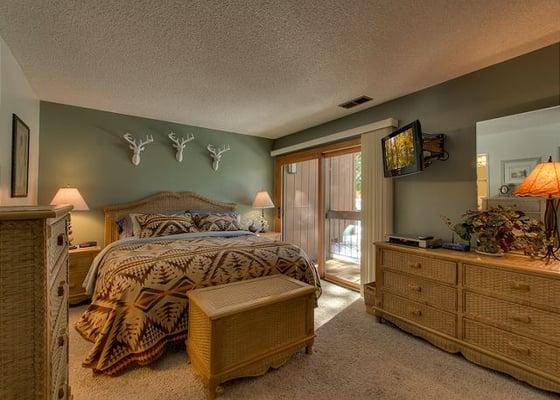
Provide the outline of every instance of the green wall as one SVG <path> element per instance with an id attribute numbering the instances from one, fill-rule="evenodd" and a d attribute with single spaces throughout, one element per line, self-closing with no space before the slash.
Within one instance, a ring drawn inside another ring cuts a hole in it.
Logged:
<path id="1" fill-rule="evenodd" d="M 76 242 L 91 240 L 103 241 L 103 206 L 136 200 L 161 191 L 194 191 L 218 200 L 236 202 L 241 212 L 250 218 L 253 212 L 250 207 L 254 194 L 263 188 L 272 193 L 273 185 L 273 161 L 269 153 L 273 144 L 272 140 L 155 120 L 46 102 L 41 102 L 40 111 L 39 204 L 49 203 L 59 187 L 69 184 L 78 188 L 92 211 L 72 213 L 74 236 Z M 135 167 L 130 160 L 131 152 L 122 136 L 126 131 L 137 137 L 144 136 L 148 133 L 153 135 L 154 143 L 147 145 L 145 151 L 141 153 L 141 164 Z M 175 151 L 167 135 L 171 129 L 179 135 L 193 132 L 195 140 L 188 143 L 183 155 L 183 163 L 176 162 Z M 209 154 L 206 148 L 207 144 L 229 144 L 232 149 L 224 154 L 218 172 L 213 171 Z"/>
<path id="2" fill-rule="evenodd" d="M 475 134 L 477 121 L 548 107 L 560 104 L 560 44 L 556 44 L 519 57 L 365 110 L 276 140 L 273 147 L 277 149 L 394 116 L 403 125 L 416 119 L 420 120 L 424 131 L 431 133 L 444 133 L 448 135 L 447 143 L 450 159 L 445 162 L 436 162 L 422 173 L 394 179 L 395 217 L 395 228 L 397 232 L 430 233 L 446 238 L 450 237 L 449 231 L 441 221 L 442 214 L 457 219 L 465 210 L 476 207 Z M 366 93 L 374 97 L 376 93 Z"/>

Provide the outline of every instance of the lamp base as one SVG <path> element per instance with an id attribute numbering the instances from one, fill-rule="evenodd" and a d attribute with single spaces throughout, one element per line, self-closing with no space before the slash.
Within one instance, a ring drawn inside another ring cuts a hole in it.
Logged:
<path id="1" fill-rule="evenodd" d="M 558 227 L 558 221 L 557 206 L 553 198 L 550 195 L 546 200 L 546 205 L 544 218 L 546 239 L 547 239 L 547 249 L 545 254 L 543 257 L 547 264 L 553 259 L 560 261 L 560 258 L 555 254 L 560 248 L 560 235 Z"/>

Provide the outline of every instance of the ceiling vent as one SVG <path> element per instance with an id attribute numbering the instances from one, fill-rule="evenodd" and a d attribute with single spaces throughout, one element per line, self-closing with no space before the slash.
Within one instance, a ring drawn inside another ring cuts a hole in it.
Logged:
<path id="1" fill-rule="evenodd" d="M 359 105 L 363 104 L 372 100 L 373 99 L 367 96 L 361 96 L 359 97 L 351 100 L 341 104 L 338 106 L 346 109 L 350 109 Z"/>

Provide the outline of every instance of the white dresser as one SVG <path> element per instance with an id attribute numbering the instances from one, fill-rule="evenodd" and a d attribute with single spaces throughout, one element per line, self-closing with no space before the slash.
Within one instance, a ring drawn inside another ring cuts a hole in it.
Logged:
<path id="1" fill-rule="evenodd" d="M 21 399 L 51 399 L 62 400 L 70 398 L 68 382 L 68 237 L 67 230 L 70 207 L 0 207 L 0 398 L 4 400 Z"/>

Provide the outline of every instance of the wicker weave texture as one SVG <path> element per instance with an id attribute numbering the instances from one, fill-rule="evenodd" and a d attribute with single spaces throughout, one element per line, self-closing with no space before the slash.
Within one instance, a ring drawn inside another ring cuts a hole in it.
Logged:
<path id="1" fill-rule="evenodd" d="M 427 280 L 388 271 L 384 272 L 384 285 L 385 289 L 389 290 L 415 301 L 423 302 L 440 309 L 452 312 L 456 312 L 457 304 L 457 290 L 451 287 L 433 283 Z"/>
<path id="2" fill-rule="evenodd" d="M 560 353 L 559 349 L 544 343 L 503 331 L 481 323 L 465 319 L 464 324 L 464 340 L 527 365 L 531 367 L 551 374 L 555 376 L 560 376 Z"/>
<path id="3" fill-rule="evenodd" d="M 470 288 L 482 290 L 499 296 L 509 298 L 515 300 L 522 300 L 533 304 L 556 308 L 560 309 L 560 280 L 549 279 L 538 276 L 502 270 L 495 268 L 489 268 L 481 266 L 467 264 L 465 267 L 465 273 L 464 285 Z"/>
<path id="4" fill-rule="evenodd" d="M 436 309 L 386 292 L 383 297 L 383 301 L 384 309 L 390 313 L 406 318 L 453 337 L 457 335 L 457 317 L 453 314 L 441 311 Z"/>
<path id="5" fill-rule="evenodd" d="M 496 325 L 504 330 L 547 342 L 560 346 L 560 315 L 515 303 L 477 294 L 466 290 L 465 295 L 465 314 L 474 319 Z"/>
<path id="6" fill-rule="evenodd" d="M 381 264 L 385 267 L 391 268 L 396 270 L 431 279 L 453 285 L 457 285 L 457 264 L 453 262 L 428 257 L 424 257 L 406 253 L 389 250 L 382 250 L 382 260 Z"/>
<path id="7" fill-rule="evenodd" d="M 204 378 L 208 386 L 208 399 L 214 398 L 216 385 L 230 379 L 246 376 L 254 376 L 263 374 L 270 368 L 276 368 L 285 363 L 294 352 L 305 346 L 310 349 L 314 336 L 314 294 L 311 286 L 300 283 L 294 286 L 290 279 L 282 275 L 274 278 L 268 277 L 226 285 L 220 287 L 194 290 L 190 293 L 189 325 L 187 345 L 194 369 Z M 217 304 L 230 310 L 232 306 L 238 306 L 235 312 L 229 312 L 218 318 L 211 317 L 203 310 L 216 310 Z M 220 294 L 227 295 L 227 301 L 218 300 Z M 258 301 L 265 298 L 267 302 L 251 303 L 248 299 Z M 307 286 L 309 290 L 301 291 L 302 285 Z"/>
<path id="8" fill-rule="evenodd" d="M 162 192 L 138 201 L 108 207 L 104 209 L 105 217 L 105 225 L 104 229 L 105 235 L 105 246 L 118 239 L 118 228 L 115 222 L 120 218 L 131 213 L 154 213 L 171 212 L 179 210 L 188 210 L 192 209 L 216 211 L 233 211 L 236 207 L 236 203 L 227 203 L 210 199 L 196 193 L 190 192 Z"/>
<path id="9" fill-rule="evenodd" d="M 11 220 L 4 213 L 0 219 L 0 396 L 1 400 L 22 399 L 66 399 L 68 395 L 67 314 L 66 291 L 59 292 L 58 286 L 61 282 L 64 288 L 67 278 L 67 249 L 66 218 L 62 211 L 60 219 L 47 219 L 46 214 L 57 215 L 56 211 L 52 210 L 39 215 L 36 211 L 22 209 L 18 215 L 18 220 Z M 25 218 L 29 212 L 29 219 Z"/>

